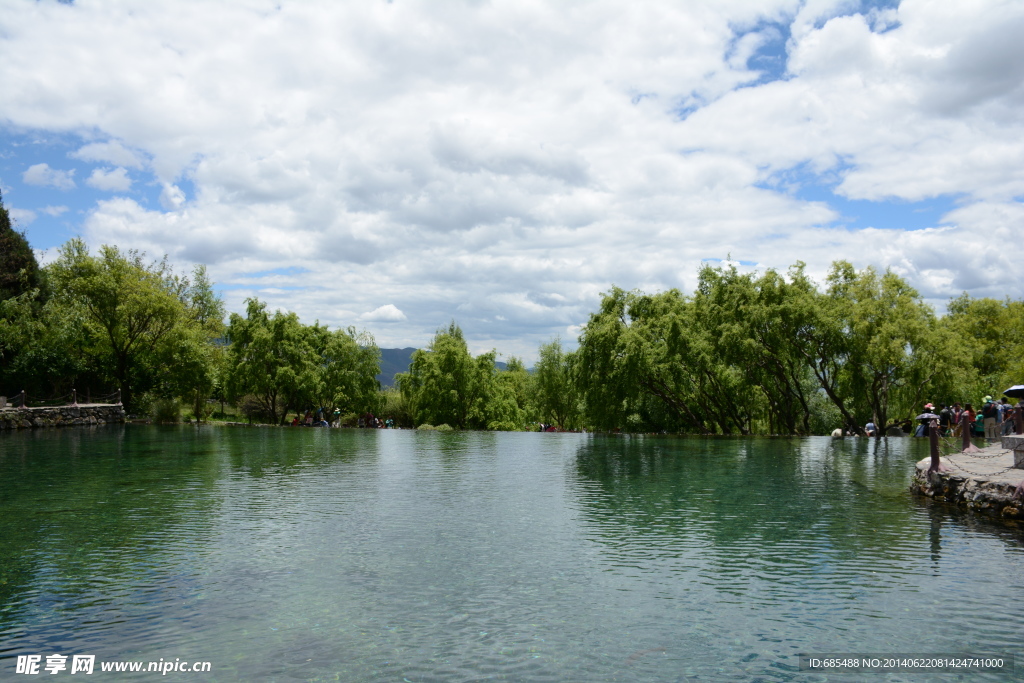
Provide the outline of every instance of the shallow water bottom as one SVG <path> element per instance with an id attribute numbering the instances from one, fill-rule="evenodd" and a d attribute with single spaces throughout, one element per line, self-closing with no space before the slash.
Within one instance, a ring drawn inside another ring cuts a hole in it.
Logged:
<path id="1" fill-rule="evenodd" d="M 1019 654 L 1024 566 L 1020 531 L 913 498 L 906 492 L 914 462 L 925 454 L 926 444 L 916 440 L 737 439 L 349 430 L 128 427 L 0 434 L 0 679 L 14 671 L 17 654 L 92 654 L 100 661 L 210 661 L 202 680 L 515 681 L 860 680 L 797 670 L 801 653 Z M 961 673 L 887 673 L 877 680 L 961 680 Z M 1007 680 L 1017 674 L 969 674 L 970 679 Z"/>

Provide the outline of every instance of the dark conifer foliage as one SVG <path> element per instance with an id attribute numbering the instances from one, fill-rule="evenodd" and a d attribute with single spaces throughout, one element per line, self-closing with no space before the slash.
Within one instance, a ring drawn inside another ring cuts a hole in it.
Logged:
<path id="1" fill-rule="evenodd" d="M 40 279 L 38 262 L 24 234 L 14 230 L 7 210 L 0 194 L 0 300 L 10 298 L 39 287 Z"/>

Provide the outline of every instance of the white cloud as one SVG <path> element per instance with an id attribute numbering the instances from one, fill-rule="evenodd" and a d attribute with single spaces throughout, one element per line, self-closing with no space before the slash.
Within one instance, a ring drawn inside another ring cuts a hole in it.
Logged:
<path id="1" fill-rule="evenodd" d="M 170 183 L 164 183 L 160 195 L 160 200 L 161 206 L 167 210 L 172 211 L 179 209 L 183 206 L 186 200 L 184 193 L 178 186 Z"/>
<path id="2" fill-rule="evenodd" d="M 37 214 L 31 210 L 8 207 L 8 215 L 20 226 L 27 226 L 36 220 Z"/>
<path id="3" fill-rule="evenodd" d="M 140 169 L 144 166 L 139 155 L 115 141 L 100 143 L 90 143 L 71 153 L 70 157 L 89 162 L 105 162 L 121 167 Z"/>
<path id="4" fill-rule="evenodd" d="M 73 179 L 74 169 L 65 171 L 51 168 L 47 163 L 39 163 L 31 166 L 22 174 L 22 178 L 25 183 L 38 186 L 51 186 L 63 190 L 69 190 L 75 187 Z"/>
<path id="5" fill-rule="evenodd" d="M 183 2 L 149 2 L 127 11 L 92 4 L 12 3 L 0 18 L 0 120 L 32 129 L 91 132 L 72 157 L 117 166 L 103 177 L 125 192 L 133 179 L 161 190 L 156 200 L 116 198 L 99 201 L 82 225 L 88 239 L 169 254 L 177 263 L 207 262 L 235 311 L 247 295 L 333 325 L 380 321 L 379 344 L 424 345 L 438 326 L 455 317 L 478 346 L 530 356 L 539 342 L 580 327 L 609 286 L 692 289 L 702 259 L 726 257 L 783 269 L 800 258 L 820 278 L 835 257 L 897 270 L 936 303 L 960 291 L 1021 296 L 1021 284 L 992 277 L 1012 250 L 989 248 L 987 236 L 1014 226 L 1024 186 L 1024 5 L 1017 3 L 943 3 L 903 0 L 898 8 L 855 14 L 860 5 L 842 0 L 691 3 L 373 3 Z M 880 220 L 869 230 L 836 228 L 841 212 L 824 201 L 803 200 L 793 187 L 814 176 L 844 197 L 883 202 L 955 197 L 959 207 L 927 230 L 903 231 Z M 784 80 L 760 83 L 754 56 L 786 33 L 789 28 Z M 36 165 L 37 184 L 73 187 L 71 172 Z M 302 267 L 306 271 L 261 284 L 235 274 Z M 404 317 L 388 321 L 383 300 Z"/>
<path id="6" fill-rule="evenodd" d="M 989 7 L 940 4 L 906 0 L 899 7 L 900 26 L 882 33 L 872 32 L 868 18 L 859 15 L 832 17 L 819 28 L 804 27 L 790 43 L 789 80 L 736 91 L 691 116 L 684 127 L 685 143 L 746 159 L 768 173 L 805 164 L 818 171 L 837 169 L 838 192 L 854 199 L 884 200 L 890 197 L 913 201 L 945 194 L 1000 200 L 1024 195 L 1024 122 L 1015 114 L 1024 104 L 1024 43 L 1016 39 L 1024 29 L 1024 5 L 994 3 Z"/>
<path id="7" fill-rule="evenodd" d="M 402 311 L 392 304 L 388 304 L 379 307 L 370 312 L 360 315 L 358 319 L 362 322 L 397 322 L 406 320 L 407 316 Z"/>
<path id="8" fill-rule="evenodd" d="M 66 206 L 61 205 L 59 206 L 47 206 L 39 210 L 48 215 L 53 217 L 57 217 L 67 212 L 70 209 Z"/>
<path id="9" fill-rule="evenodd" d="M 120 167 L 113 169 L 103 169 L 95 168 L 89 178 L 85 181 L 87 185 L 99 190 L 113 192 L 125 192 L 130 189 L 132 182 L 132 178 L 128 177 L 126 169 Z"/>

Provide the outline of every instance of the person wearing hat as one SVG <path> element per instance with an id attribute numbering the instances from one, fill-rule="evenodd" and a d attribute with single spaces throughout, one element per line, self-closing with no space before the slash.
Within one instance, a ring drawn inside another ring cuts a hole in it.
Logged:
<path id="1" fill-rule="evenodd" d="M 930 430 L 930 419 L 920 419 L 920 422 L 914 431 L 914 437 L 928 437 Z M 923 409 L 923 414 L 929 414 L 933 413 L 934 407 L 932 403 L 929 402 L 924 404 Z"/>
<path id="2" fill-rule="evenodd" d="M 998 421 L 998 410 L 992 400 L 992 396 L 986 396 L 984 400 L 984 405 L 982 410 L 985 438 L 994 440 L 999 438 L 997 423 Z"/>

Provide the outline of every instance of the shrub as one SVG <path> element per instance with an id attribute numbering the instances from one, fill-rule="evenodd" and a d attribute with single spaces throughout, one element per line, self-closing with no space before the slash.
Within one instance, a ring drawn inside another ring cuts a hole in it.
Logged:
<path id="1" fill-rule="evenodd" d="M 154 408 L 155 398 L 151 393 L 147 392 L 138 396 L 137 397 L 134 403 L 135 411 L 134 415 L 149 416 L 154 419 Z"/>
<path id="2" fill-rule="evenodd" d="M 176 399 L 165 399 L 153 400 L 152 407 L 152 418 L 155 423 L 163 424 L 176 423 L 181 422 L 181 403 Z"/>
<path id="3" fill-rule="evenodd" d="M 251 424 L 254 418 L 258 421 L 261 418 L 265 416 L 265 411 L 261 403 L 255 396 L 248 394 L 239 399 L 237 403 L 237 409 L 245 416 Z"/>
<path id="4" fill-rule="evenodd" d="M 435 431 L 437 428 L 429 424 L 425 423 L 416 428 L 419 430 L 428 431 Z"/>
<path id="5" fill-rule="evenodd" d="M 535 424 L 522 424 L 511 421 L 495 420 L 487 423 L 487 429 L 491 431 L 533 431 L 536 425 Z"/>
<path id="6" fill-rule="evenodd" d="M 405 399 L 397 388 L 390 387 L 380 391 L 380 406 L 377 413 L 385 419 L 391 417 L 396 427 L 408 428 L 414 426 L 413 416 L 411 415 L 408 404 Z"/>

